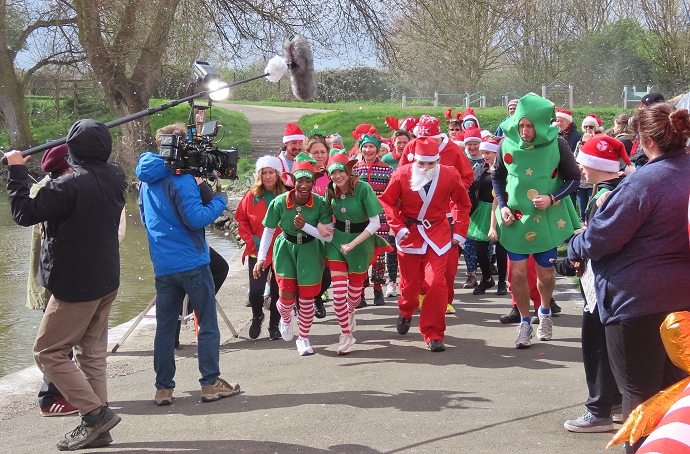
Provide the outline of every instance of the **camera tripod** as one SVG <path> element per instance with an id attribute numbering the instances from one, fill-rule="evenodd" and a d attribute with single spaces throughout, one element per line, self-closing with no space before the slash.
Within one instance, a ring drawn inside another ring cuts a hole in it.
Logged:
<path id="1" fill-rule="evenodd" d="M 111 352 L 115 353 L 144 318 L 155 318 L 155 315 L 148 315 L 148 313 L 156 303 L 156 297 L 154 297 L 144 310 L 139 315 L 130 327 L 112 349 Z M 183 304 L 182 313 L 179 317 L 179 319 L 184 325 L 193 318 L 193 314 L 188 312 L 189 301 L 188 296 L 185 296 Z M 216 307 L 217 311 L 231 332 L 233 338 L 237 338 L 238 334 L 222 309 L 217 300 L 216 301 Z"/>

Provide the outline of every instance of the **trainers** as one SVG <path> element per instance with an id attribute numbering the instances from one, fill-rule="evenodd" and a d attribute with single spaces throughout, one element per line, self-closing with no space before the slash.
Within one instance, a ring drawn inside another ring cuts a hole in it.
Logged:
<path id="1" fill-rule="evenodd" d="M 296 342 L 297 349 L 300 356 L 305 356 L 314 354 L 313 350 L 310 345 L 308 338 L 298 338 Z"/>
<path id="2" fill-rule="evenodd" d="M 55 399 L 52 405 L 41 407 L 40 411 L 42 416 L 46 417 L 57 416 L 61 416 L 73 414 L 78 412 L 78 409 L 69 403 L 63 396 L 60 396 Z"/>
<path id="3" fill-rule="evenodd" d="M 356 340 L 351 334 L 341 334 L 339 338 L 338 355 L 344 355 L 350 353 L 352 346 L 355 344 Z"/>
<path id="4" fill-rule="evenodd" d="M 289 341 L 293 338 L 294 334 L 293 321 L 294 317 L 287 323 L 285 323 L 281 316 L 279 324 L 279 328 L 281 336 L 284 341 Z"/>
<path id="5" fill-rule="evenodd" d="M 356 311 L 353 311 L 349 314 L 348 319 L 348 324 L 350 332 L 353 333 L 356 327 L 355 312 Z"/>
<path id="6" fill-rule="evenodd" d="M 499 318 L 500 323 L 505 324 L 519 323 L 521 318 L 520 315 L 519 311 L 516 306 L 513 306 L 509 314 L 501 315 Z"/>
<path id="7" fill-rule="evenodd" d="M 365 293 L 362 293 L 360 301 L 357 307 L 356 305 L 357 310 L 368 306 L 368 304 L 365 299 L 364 294 Z"/>
<path id="8" fill-rule="evenodd" d="M 157 389 L 155 395 L 155 401 L 158 406 L 163 406 L 171 404 L 173 399 L 173 392 L 174 388 L 166 388 L 162 389 Z"/>
<path id="9" fill-rule="evenodd" d="M 397 322 L 397 326 L 396 326 L 398 334 L 405 335 L 409 331 L 411 324 L 411 322 L 412 318 L 406 318 L 401 315 L 399 315 Z"/>
<path id="10" fill-rule="evenodd" d="M 428 344 L 428 347 L 431 352 L 441 352 L 445 351 L 445 346 L 444 344 L 441 340 L 437 339 L 433 339 L 435 340 L 431 340 Z"/>
<path id="11" fill-rule="evenodd" d="M 488 281 L 482 279 L 481 283 L 473 290 L 473 294 L 476 295 L 480 295 L 484 294 L 487 289 L 491 288 L 495 285 L 495 281 L 491 277 Z"/>
<path id="12" fill-rule="evenodd" d="M 387 297 L 393 297 L 397 296 L 398 290 L 397 285 L 395 282 L 389 281 L 387 285 L 386 296 Z"/>
<path id="13" fill-rule="evenodd" d="M 109 431 L 105 431 L 107 432 L 102 433 L 93 441 L 87 446 L 90 448 L 99 448 L 104 447 L 112 443 L 113 439 Z"/>
<path id="14" fill-rule="evenodd" d="M 537 336 L 539 340 L 544 341 L 548 341 L 552 339 L 553 323 L 551 319 L 551 314 L 543 314 L 540 309 L 538 312 L 539 324 L 537 331 Z"/>
<path id="15" fill-rule="evenodd" d="M 64 438 L 57 443 L 57 449 L 62 451 L 82 449 L 90 446 L 94 442 L 103 434 L 109 431 L 119 423 L 121 419 L 113 410 L 108 407 L 102 407 L 82 416 L 82 423 L 70 433 L 65 434 Z M 105 436 L 102 441 L 105 441 Z"/>
<path id="16" fill-rule="evenodd" d="M 240 385 L 237 383 L 229 383 L 219 377 L 218 377 L 214 383 L 212 384 L 202 386 L 201 397 L 202 402 L 209 402 L 216 401 L 222 398 L 229 397 L 240 393 Z"/>
<path id="17" fill-rule="evenodd" d="M 612 417 L 604 418 L 596 417 L 587 409 L 578 419 L 565 421 L 564 426 L 569 432 L 586 433 L 608 432 L 614 429 L 613 421 Z"/>
<path id="18" fill-rule="evenodd" d="M 281 339 L 282 337 L 280 330 L 278 326 L 269 326 L 268 330 L 269 336 L 269 340 L 273 341 Z"/>
<path id="19" fill-rule="evenodd" d="M 561 313 L 562 311 L 562 309 L 556 302 L 552 297 L 550 301 L 550 306 L 551 314 L 555 315 Z"/>
<path id="20" fill-rule="evenodd" d="M 475 275 L 468 275 L 468 277 L 466 281 L 463 285 L 463 289 L 468 289 L 477 287 L 478 283 Z"/>
<path id="21" fill-rule="evenodd" d="M 536 325 L 538 325 L 539 324 L 538 309 L 533 312 L 533 315 L 531 319 L 531 324 Z"/>
<path id="22" fill-rule="evenodd" d="M 507 286 L 505 281 L 499 281 L 498 283 L 496 295 L 507 295 L 508 291 L 507 290 Z"/>
<path id="23" fill-rule="evenodd" d="M 515 342 L 516 348 L 520 349 L 529 348 L 531 344 L 530 340 L 533 336 L 533 329 L 529 323 L 525 322 L 521 322 L 517 328 L 517 332 L 518 334 Z"/>
<path id="24" fill-rule="evenodd" d="M 315 310 L 315 317 L 319 319 L 321 319 L 325 318 L 327 314 L 326 310 L 324 306 L 324 301 L 321 294 L 315 298 L 314 302 Z"/>
<path id="25" fill-rule="evenodd" d="M 264 320 L 264 314 L 258 317 L 254 316 L 251 321 L 251 325 L 249 329 L 249 337 L 252 339 L 257 339 L 261 332 L 262 324 Z"/>
<path id="26" fill-rule="evenodd" d="M 454 308 L 451 304 L 448 304 L 446 310 L 445 314 L 454 314 L 456 312 Z"/>
<path id="27" fill-rule="evenodd" d="M 374 293 L 374 306 L 381 306 L 385 305 L 384 295 L 383 294 L 383 290 L 376 290 L 375 288 Z"/>

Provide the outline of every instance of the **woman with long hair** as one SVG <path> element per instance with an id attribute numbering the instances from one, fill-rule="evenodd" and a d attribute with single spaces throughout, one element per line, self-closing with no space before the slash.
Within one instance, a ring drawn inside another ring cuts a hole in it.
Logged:
<path id="1" fill-rule="evenodd" d="M 250 190 L 246 192 L 236 210 L 234 217 L 238 224 L 238 233 L 246 245 L 242 256 L 242 263 L 248 256 L 249 282 L 249 299 L 252 310 L 252 317 L 249 335 L 251 339 L 255 339 L 259 336 L 264 318 L 263 306 L 265 285 L 272 265 L 272 247 L 269 247 L 266 259 L 266 266 L 255 278 L 253 272 L 257 261 L 257 257 L 264 228 L 262 222 L 266 214 L 268 207 L 275 197 L 287 191 L 281 176 L 282 167 L 279 159 L 272 156 L 263 156 L 257 160 L 255 168 L 256 176 Z M 281 337 L 278 327 L 280 315 L 276 306 L 278 298 L 278 285 L 275 277 L 275 273 L 271 273 L 270 287 L 271 287 L 270 297 L 269 340 L 276 340 Z"/>

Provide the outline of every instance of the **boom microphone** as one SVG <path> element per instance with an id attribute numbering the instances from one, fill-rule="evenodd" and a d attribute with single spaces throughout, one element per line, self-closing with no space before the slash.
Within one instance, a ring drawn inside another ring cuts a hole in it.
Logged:
<path id="1" fill-rule="evenodd" d="M 313 56 L 307 41 L 302 35 L 295 35 L 286 41 L 283 47 L 284 55 L 288 68 L 292 91 L 295 97 L 301 101 L 307 102 L 314 99 L 316 92 L 316 82 L 314 73 Z"/>

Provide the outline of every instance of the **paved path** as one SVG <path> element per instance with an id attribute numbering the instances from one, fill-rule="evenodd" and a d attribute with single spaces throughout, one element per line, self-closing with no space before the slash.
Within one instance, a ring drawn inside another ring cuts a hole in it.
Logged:
<path id="1" fill-rule="evenodd" d="M 294 108 L 271 106 L 256 106 L 219 103 L 215 103 L 218 107 L 243 113 L 247 119 L 250 125 L 250 136 L 254 152 L 251 157 L 257 157 L 269 154 L 277 154 L 278 151 L 282 144 L 282 139 L 285 129 L 286 123 L 297 123 L 302 116 L 314 113 L 323 112 L 327 112 L 330 110 Z"/>
<path id="2" fill-rule="evenodd" d="M 397 308 L 392 298 L 382 307 L 369 307 L 358 311 L 357 342 L 351 355 L 337 357 L 338 326 L 329 301 L 327 318 L 314 323 L 310 337 L 316 355 L 299 358 L 294 342 L 268 341 L 265 329 L 258 340 L 248 340 L 247 332 L 250 309 L 245 307 L 247 272 L 234 257 L 230 274 L 218 298 L 241 336 L 232 340 L 222 324 L 221 368 L 223 378 L 241 383 L 243 394 L 212 403 L 201 403 L 192 325 L 182 328 L 183 349 L 178 350 L 175 398 L 172 406 L 158 407 L 153 403 L 152 338 L 155 325 L 143 324 L 109 361 L 109 402 L 123 420 L 112 432 L 115 442 L 107 448 L 87 452 L 172 453 L 424 453 L 485 453 L 602 454 L 611 434 L 572 434 L 563 429 L 563 420 L 580 415 L 586 395 L 580 348 L 581 301 L 571 280 L 558 278 L 556 296 L 564 313 L 555 319 L 554 341 L 536 343 L 528 350 L 514 349 L 515 325 L 501 325 L 496 319 L 508 310 L 509 297 L 497 297 L 493 289 L 480 297 L 458 287 L 466 278 L 461 269 L 456 280 L 456 314 L 447 318 L 446 353 L 429 353 L 415 325 L 404 337 L 396 333 Z M 77 417 L 40 418 L 35 398 L 41 377 L 34 368 L 0 379 L 0 452 L 25 453 L 54 453 L 56 439 L 78 425 Z M 124 327 L 111 335 L 112 342 L 118 340 Z"/>

